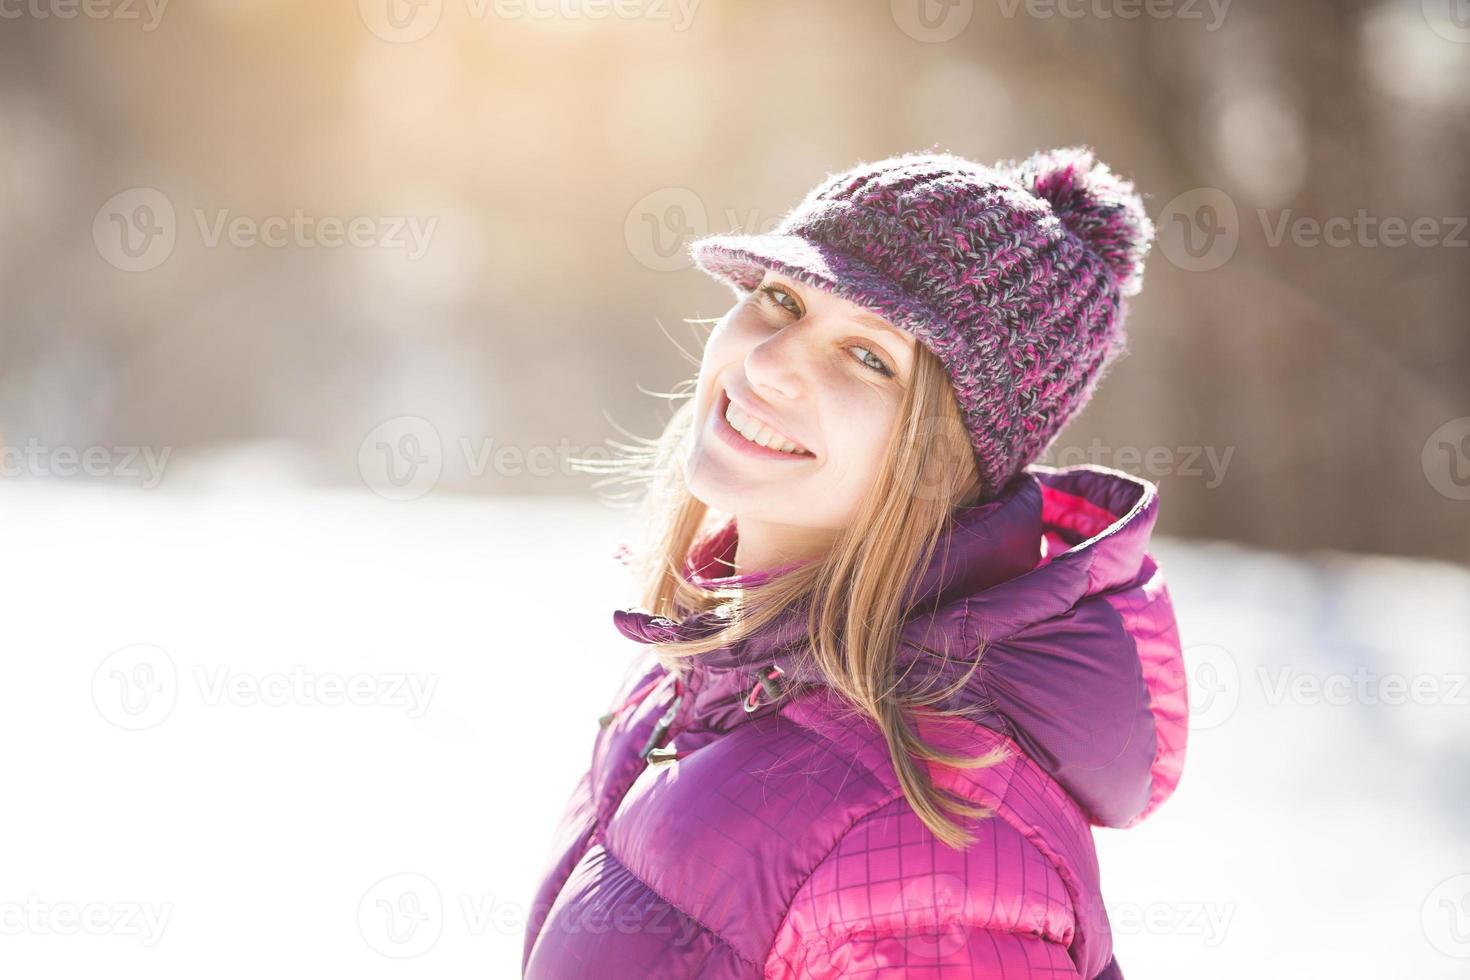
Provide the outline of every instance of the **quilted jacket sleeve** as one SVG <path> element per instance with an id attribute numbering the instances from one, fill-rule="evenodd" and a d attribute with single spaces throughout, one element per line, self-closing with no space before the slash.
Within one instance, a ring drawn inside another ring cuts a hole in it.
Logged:
<path id="1" fill-rule="evenodd" d="M 768 980 L 839 977 L 883 978 L 961 976 L 998 980 L 1081 980 L 1068 948 L 1076 928 L 1066 890 L 1054 867 L 1025 837 L 998 818 L 977 824 L 978 842 L 962 853 L 938 842 L 901 797 L 860 819 L 842 837 L 797 892 L 766 959 L 765 975 Z"/>

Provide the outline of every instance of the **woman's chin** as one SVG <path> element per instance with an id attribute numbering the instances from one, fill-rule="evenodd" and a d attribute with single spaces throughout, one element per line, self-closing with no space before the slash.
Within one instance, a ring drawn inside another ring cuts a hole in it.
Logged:
<path id="1" fill-rule="evenodd" d="M 685 461 L 684 474 L 686 486 L 692 495 L 710 507 L 726 513 L 750 511 L 757 509 L 764 498 L 775 495 L 790 499 L 791 491 L 789 482 L 774 485 L 768 480 L 753 480 L 747 474 L 737 471 L 727 461 L 702 454 L 697 449 Z"/>

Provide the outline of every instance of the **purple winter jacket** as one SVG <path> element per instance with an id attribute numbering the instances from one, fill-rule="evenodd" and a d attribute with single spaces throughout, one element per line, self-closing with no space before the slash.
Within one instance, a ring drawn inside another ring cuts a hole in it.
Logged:
<path id="1" fill-rule="evenodd" d="M 965 821 L 977 842 L 962 852 L 942 844 L 915 815 L 898 786 L 881 731 L 796 666 L 801 632 L 793 617 L 747 640 L 696 658 L 686 683 L 668 674 L 644 648 L 594 743 L 591 764 L 569 801 L 527 929 L 523 966 L 527 978 L 750 978 L 845 977 L 1118 978 L 1090 826 L 1127 827 L 1139 822 L 1173 792 L 1180 776 L 1186 743 L 1187 697 L 1177 625 L 1160 568 L 1146 551 L 1159 506 L 1155 484 L 1102 466 L 1031 467 L 996 500 L 959 511 L 935 553 L 902 635 L 900 662 L 915 677 L 946 677 L 940 658 L 921 649 L 983 650 L 981 665 L 960 697 L 988 707 L 983 724 L 922 714 L 917 728 L 930 741 L 978 755 L 1000 746 L 1008 761 L 976 771 L 930 766 L 936 784 L 995 811 L 993 817 Z M 701 583 L 750 583 L 772 573 L 719 577 L 710 574 L 735 555 L 734 521 L 695 546 L 684 574 Z M 613 614 L 620 633 L 643 644 L 713 628 L 702 615 L 675 622 L 634 607 Z"/>

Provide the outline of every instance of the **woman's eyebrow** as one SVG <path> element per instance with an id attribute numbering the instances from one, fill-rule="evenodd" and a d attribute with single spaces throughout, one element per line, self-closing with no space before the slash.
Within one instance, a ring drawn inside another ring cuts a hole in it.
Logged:
<path id="1" fill-rule="evenodd" d="M 874 331 L 891 335 L 896 339 L 907 343 L 909 335 L 906 331 L 901 330 L 882 318 L 871 314 L 857 313 L 850 317 L 853 321 Z"/>

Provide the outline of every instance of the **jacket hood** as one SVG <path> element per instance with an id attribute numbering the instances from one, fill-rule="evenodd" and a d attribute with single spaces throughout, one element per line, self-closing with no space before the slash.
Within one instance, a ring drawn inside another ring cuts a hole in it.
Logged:
<path id="1" fill-rule="evenodd" d="M 984 708 L 981 723 L 1008 736 L 1069 793 L 1094 825 L 1126 828 L 1144 818 L 1175 790 L 1182 767 L 1186 742 L 1187 696 L 1177 625 L 1162 571 L 1147 549 L 1158 511 L 1157 487 L 1149 481 L 1096 464 L 1057 468 L 1031 465 L 992 501 L 955 511 L 920 582 L 900 637 L 899 671 L 904 685 L 928 687 L 960 676 L 979 653 L 981 664 L 949 705 Z M 712 726 L 731 727 L 749 717 L 742 704 L 758 673 L 776 664 L 796 684 L 823 683 L 801 651 L 805 644 L 805 611 L 795 610 L 748 639 L 696 657 L 690 669 L 699 676 L 697 706 Z M 704 586 L 754 584 L 793 566 L 747 575 L 718 575 L 734 557 L 739 529 L 734 520 L 695 544 L 686 562 L 685 576 Z M 718 612 L 701 613 L 677 622 L 632 606 L 614 611 L 615 625 L 624 635 L 644 643 L 708 635 L 725 625 Z"/>

